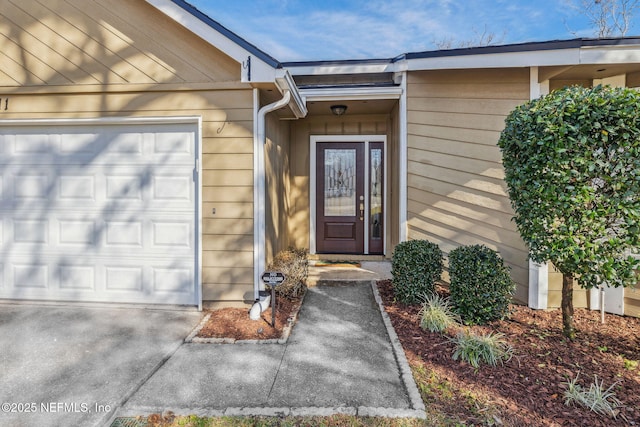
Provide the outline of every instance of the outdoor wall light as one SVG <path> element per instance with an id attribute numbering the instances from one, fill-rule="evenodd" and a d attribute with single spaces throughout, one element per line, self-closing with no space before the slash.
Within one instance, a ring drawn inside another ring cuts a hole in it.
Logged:
<path id="1" fill-rule="evenodd" d="M 347 107 L 346 105 L 332 105 L 330 108 L 333 114 L 337 116 L 340 116 L 346 113 Z"/>

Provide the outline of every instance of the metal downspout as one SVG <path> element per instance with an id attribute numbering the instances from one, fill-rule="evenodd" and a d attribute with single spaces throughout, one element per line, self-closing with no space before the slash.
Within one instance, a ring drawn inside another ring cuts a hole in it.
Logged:
<path id="1" fill-rule="evenodd" d="M 254 201 L 255 199 L 254 214 L 254 225 L 255 229 L 254 248 L 254 300 L 259 300 L 259 292 L 263 286 L 261 282 L 261 274 L 265 271 L 266 265 L 266 228 L 265 221 L 266 197 L 265 193 L 266 185 L 266 168 L 264 152 L 264 147 L 266 143 L 266 115 L 271 112 L 287 106 L 291 99 L 291 94 L 289 90 L 283 90 L 283 99 L 264 106 L 258 110 L 256 128 L 257 129 L 254 150 L 256 158 L 254 165 L 256 169 L 255 175 Z"/>

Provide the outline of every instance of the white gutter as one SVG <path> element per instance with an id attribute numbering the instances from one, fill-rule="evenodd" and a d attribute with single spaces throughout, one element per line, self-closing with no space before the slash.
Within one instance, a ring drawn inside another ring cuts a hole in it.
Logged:
<path id="1" fill-rule="evenodd" d="M 288 70 L 277 70 L 276 72 L 275 83 L 278 89 L 283 95 L 289 90 L 291 97 L 290 107 L 296 118 L 302 118 L 306 116 L 308 112 L 306 107 L 306 103 L 295 82 Z"/>
<path id="2" fill-rule="evenodd" d="M 288 105 L 291 99 L 291 90 L 284 90 L 283 98 L 273 103 L 266 105 L 258 110 L 259 104 L 259 94 L 258 89 L 254 89 L 254 204 L 254 300 L 259 300 L 259 292 L 263 286 L 261 280 L 261 276 L 266 267 L 266 237 L 265 212 L 266 204 L 265 189 L 266 185 L 264 147 L 266 143 L 266 115 L 270 112 L 280 109 Z"/>

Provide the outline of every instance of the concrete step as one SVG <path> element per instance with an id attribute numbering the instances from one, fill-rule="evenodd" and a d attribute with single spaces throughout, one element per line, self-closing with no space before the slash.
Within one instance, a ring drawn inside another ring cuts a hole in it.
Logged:
<path id="1" fill-rule="evenodd" d="M 373 280 L 382 280 L 391 278 L 390 269 L 390 262 L 386 261 L 361 261 L 358 266 L 348 264 L 330 265 L 316 265 L 312 262 L 309 268 L 309 276 L 307 282 L 307 286 L 326 285 L 344 285 L 348 283 L 358 283 L 369 282 Z"/>

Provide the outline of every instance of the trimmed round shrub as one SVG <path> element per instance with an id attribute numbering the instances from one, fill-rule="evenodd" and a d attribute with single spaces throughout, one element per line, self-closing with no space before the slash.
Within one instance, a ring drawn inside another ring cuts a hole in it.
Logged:
<path id="1" fill-rule="evenodd" d="M 418 303 L 422 295 L 435 293 L 435 282 L 441 278 L 443 267 L 443 253 L 437 244 L 424 240 L 412 240 L 398 244 L 393 252 L 392 261 L 392 270 L 394 294 L 399 301 L 406 304 Z"/>
<path id="2" fill-rule="evenodd" d="M 449 253 L 450 293 L 450 300 L 456 311 L 466 324 L 482 324 L 507 317 L 509 313 L 509 304 L 516 286 L 509 274 L 509 268 L 505 266 L 502 259 L 497 252 L 483 245 L 460 246 Z"/>

